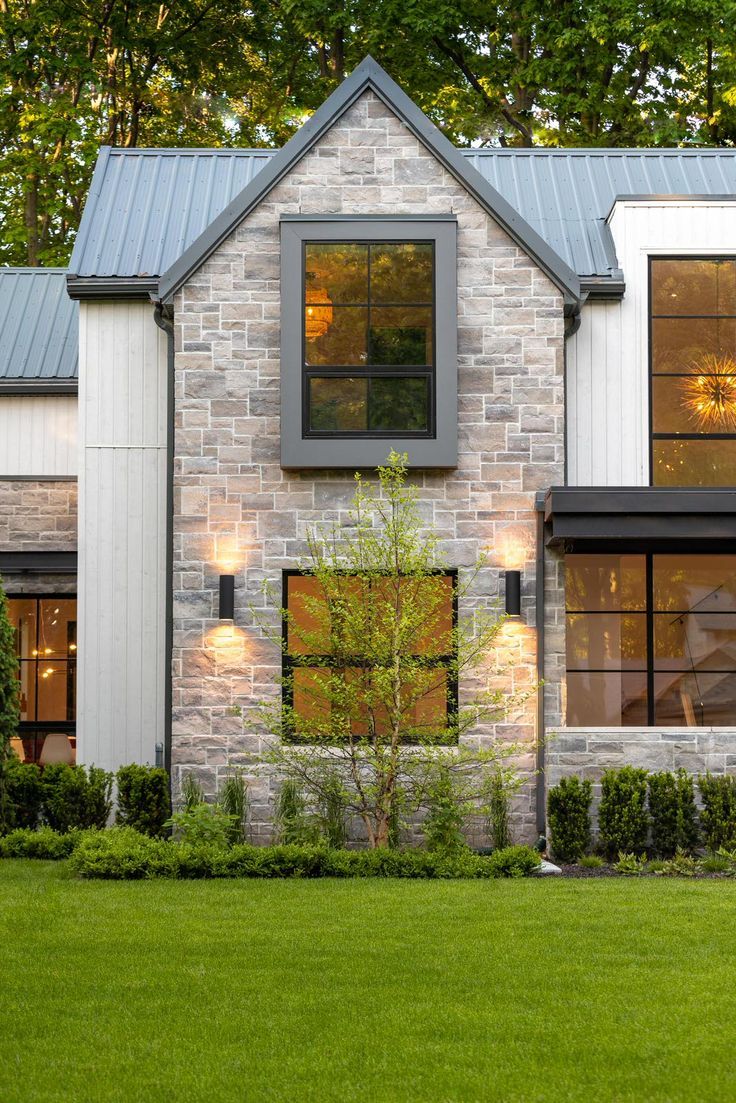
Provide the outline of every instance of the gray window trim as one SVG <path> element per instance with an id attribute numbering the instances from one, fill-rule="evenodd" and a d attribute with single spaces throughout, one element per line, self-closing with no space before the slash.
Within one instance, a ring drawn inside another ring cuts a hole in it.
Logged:
<path id="1" fill-rule="evenodd" d="M 318 221 L 313 218 L 281 218 L 281 465 L 285 468 L 357 468 L 374 467 L 384 462 L 391 448 L 408 454 L 410 467 L 452 468 L 457 466 L 457 220 L 444 216 L 435 219 L 379 216 L 340 218 L 325 216 Z M 302 245 L 305 240 L 376 240 L 432 240 L 435 245 L 435 275 L 436 367 L 435 372 L 436 434 L 435 438 L 356 439 L 302 438 Z"/>

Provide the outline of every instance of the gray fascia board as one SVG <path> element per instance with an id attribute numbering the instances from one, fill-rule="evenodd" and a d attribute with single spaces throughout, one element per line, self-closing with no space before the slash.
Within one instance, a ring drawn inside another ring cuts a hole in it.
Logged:
<path id="1" fill-rule="evenodd" d="M 68 274 L 66 283 L 68 296 L 74 300 L 103 299 L 140 299 L 149 300 L 153 296 L 157 296 L 159 280 L 151 277 L 80 277 Z"/>
<path id="2" fill-rule="evenodd" d="M 606 216 L 605 222 L 609 222 L 617 203 L 631 202 L 636 203 L 662 203 L 709 202 L 713 203 L 726 202 L 736 202 L 736 193 L 716 194 L 701 193 L 693 194 L 674 194 L 670 193 L 658 194 L 630 194 L 622 193 L 616 195 Z"/>
<path id="3" fill-rule="evenodd" d="M 163 275 L 158 286 L 161 301 L 168 301 L 256 205 L 368 88 L 383 101 L 506 231 L 521 249 L 531 257 L 562 292 L 567 302 L 579 303 L 580 285 L 577 276 L 506 200 L 475 169 L 376 62 L 369 55 L 330 96 L 290 140 Z"/>
<path id="4" fill-rule="evenodd" d="M 52 379 L 40 379 L 36 382 L 22 379 L 0 379 L 0 396 L 17 395 L 39 395 L 48 396 L 78 393 L 78 378 L 73 378 L 56 380 Z"/>

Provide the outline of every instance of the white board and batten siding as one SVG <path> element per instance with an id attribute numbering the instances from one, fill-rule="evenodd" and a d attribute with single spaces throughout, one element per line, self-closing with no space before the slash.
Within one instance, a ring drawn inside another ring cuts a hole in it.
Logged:
<path id="1" fill-rule="evenodd" d="M 80 313 L 79 459 L 79 581 L 78 758 L 111 769 L 131 762 L 155 764 L 156 744 L 163 742 L 165 669 L 167 337 L 155 324 L 151 304 L 136 301 L 82 303 Z"/>
<path id="2" fill-rule="evenodd" d="M 649 333 L 648 257 L 662 255 L 736 255 L 736 202 L 725 200 L 682 200 L 621 200 L 615 204 L 609 222 L 627 287 L 622 301 L 594 301 L 584 304 L 579 331 L 567 342 L 567 441 L 569 485 L 577 486 L 649 486 Z"/>
<path id="3" fill-rule="evenodd" d="M 72 394 L 60 395 L 0 395 L 0 479 L 9 479 L 14 477 L 63 478 L 74 477 L 77 473 L 77 396 Z"/>

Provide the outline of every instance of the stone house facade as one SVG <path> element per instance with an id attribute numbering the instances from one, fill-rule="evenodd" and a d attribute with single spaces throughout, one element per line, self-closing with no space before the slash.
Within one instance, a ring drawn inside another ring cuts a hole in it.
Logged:
<path id="1" fill-rule="evenodd" d="M 68 736 L 67 755 L 112 768 L 131 761 L 165 763 L 177 794 L 183 774 L 193 771 L 211 796 L 235 766 L 250 778 L 254 837 L 270 839 L 278 780 L 260 761 L 267 739 L 252 708 L 279 695 L 284 656 L 263 629 L 263 618 L 278 632 L 277 599 L 305 554 L 307 535 L 321 526 L 348 523 L 356 469 L 370 479 L 391 448 L 407 453 L 425 530 L 437 535 L 444 563 L 465 578 L 484 560 L 460 615 L 499 606 L 511 612 L 497 652 L 483 657 L 488 683 L 511 692 L 543 687 L 500 721 L 468 733 L 467 741 L 521 743 L 518 763 L 525 782 L 512 808 L 515 835 L 529 841 L 545 828 L 545 789 L 565 774 L 581 773 L 597 782 L 605 767 L 626 762 L 720 772 L 736 770 L 736 415 L 720 383 L 735 358 L 732 317 L 736 317 L 736 199 L 734 150 L 456 150 L 375 62 L 367 58 L 281 150 L 102 150 L 68 272 L 0 273 L 12 285 L 0 333 L 21 334 L 17 321 L 37 302 L 36 347 L 13 337 L 0 371 L 0 571 L 12 596 L 26 673 L 67 687 L 52 709 L 24 717 L 24 755 L 40 757 L 48 734 Z M 65 609 L 63 644 L 50 674 L 32 634 L 77 592 Z M 394 257 L 393 298 L 380 291 L 387 256 Z"/>

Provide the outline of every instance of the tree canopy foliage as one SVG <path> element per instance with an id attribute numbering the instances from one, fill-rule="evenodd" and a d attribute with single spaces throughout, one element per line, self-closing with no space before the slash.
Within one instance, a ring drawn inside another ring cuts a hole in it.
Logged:
<path id="1" fill-rule="evenodd" d="M 736 2 L 708 0 L 517 0 L 512 4 L 459 0 L 281 0 L 111 0 L 0 0 L 0 173 L 1 263 L 60 265 L 67 261 L 100 145 L 279 146 L 368 51 L 373 54 L 456 143 L 512 145 L 731 145 L 736 137 Z"/>

